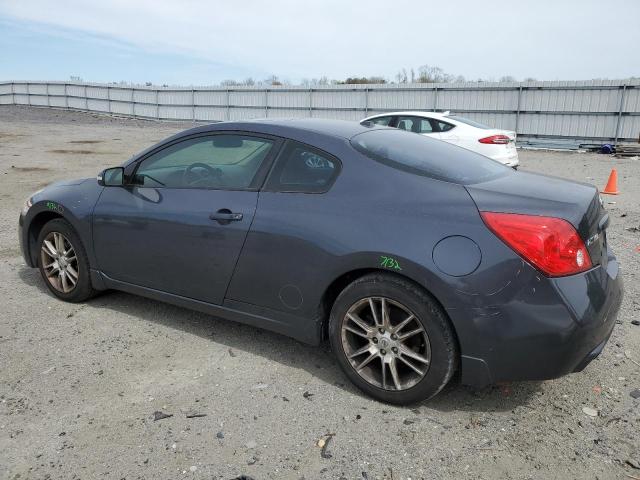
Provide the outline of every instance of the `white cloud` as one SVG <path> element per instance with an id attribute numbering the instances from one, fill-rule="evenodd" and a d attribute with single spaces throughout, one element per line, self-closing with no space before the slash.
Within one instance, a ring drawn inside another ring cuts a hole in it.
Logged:
<path id="1" fill-rule="evenodd" d="M 634 66 L 625 65 L 623 58 L 634 58 L 640 35 L 634 20 L 640 16 L 640 2 L 610 0 L 607 5 L 617 23 L 615 45 L 603 41 L 598 30 L 602 15 L 602 3 L 594 0 L 550 1 L 493 1 L 459 0 L 452 2 L 435 2 L 408 0 L 307 1 L 281 0 L 244 0 L 237 2 L 142 0 L 137 1 L 117 0 L 90 1 L 0 0 L 0 13 L 6 17 L 84 32 L 132 45 L 150 52 L 177 53 L 257 72 L 271 72 L 295 79 L 325 75 L 341 78 L 351 75 L 383 74 L 390 77 L 401 68 L 429 63 L 469 77 L 532 76 L 545 79 L 631 76 Z"/>

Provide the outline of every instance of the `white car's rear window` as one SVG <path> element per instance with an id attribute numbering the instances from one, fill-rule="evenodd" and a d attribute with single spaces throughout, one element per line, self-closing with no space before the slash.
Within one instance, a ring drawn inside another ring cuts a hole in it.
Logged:
<path id="1" fill-rule="evenodd" d="M 486 125 L 464 117 L 462 117 L 455 115 L 446 115 L 445 118 L 449 118 L 449 119 L 463 123 L 477 128 L 484 129 L 491 129 L 492 127 Z"/>

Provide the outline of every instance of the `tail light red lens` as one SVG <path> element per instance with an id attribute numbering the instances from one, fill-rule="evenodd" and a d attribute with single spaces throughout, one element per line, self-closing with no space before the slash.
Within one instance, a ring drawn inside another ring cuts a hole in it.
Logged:
<path id="1" fill-rule="evenodd" d="M 568 222 L 560 218 L 507 213 L 481 212 L 482 218 L 491 231 L 526 260 L 535 266 L 547 276 L 563 276 L 575 274 L 590 269 L 592 264 L 589 254 L 581 238 L 573 226 Z"/>
<path id="2" fill-rule="evenodd" d="M 479 139 L 479 142 L 485 144 L 508 144 L 510 140 L 509 136 L 503 135 L 493 135 L 491 136 L 490 136 Z"/>

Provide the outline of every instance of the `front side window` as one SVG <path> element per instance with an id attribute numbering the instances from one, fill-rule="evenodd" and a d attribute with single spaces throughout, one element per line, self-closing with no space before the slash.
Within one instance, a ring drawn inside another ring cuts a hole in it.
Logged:
<path id="1" fill-rule="evenodd" d="M 340 163 L 335 157 L 307 145 L 290 140 L 279 157 L 268 181 L 268 190 L 286 192 L 320 193 L 327 191 L 339 173 Z"/>
<path id="2" fill-rule="evenodd" d="M 245 189 L 251 187 L 258 171 L 273 147 L 273 141 L 263 138 L 239 134 L 220 134 L 193 138 L 170 146 L 148 157 L 141 162 L 133 178 L 133 184 L 152 187 L 183 188 Z"/>
<path id="3" fill-rule="evenodd" d="M 399 116 L 397 123 L 397 128 L 404 130 L 410 131 L 416 133 L 433 133 L 434 131 L 433 126 L 430 119 L 421 117 L 409 116 Z"/>

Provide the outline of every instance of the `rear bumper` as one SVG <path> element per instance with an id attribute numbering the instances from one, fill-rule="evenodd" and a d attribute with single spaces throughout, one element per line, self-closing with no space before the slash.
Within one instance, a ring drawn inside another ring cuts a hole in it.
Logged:
<path id="1" fill-rule="evenodd" d="M 516 298 L 498 308 L 495 315 L 473 318 L 474 338 L 462 346 L 462 383 L 478 386 L 504 381 L 535 380 L 547 380 L 582 370 L 602 352 L 613 330 L 623 296 L 623 283 L 617 262 L 610 250 L 607 262 L 583 274 L 553 279 L 540 278 L 535 297 L 528 291 L 528 297 Z"/>
<path id="2" fill-rule="evenodd" d="M 609 337 L 604 340 L 589 353 L 576 367 L 573 371 L 574 373 L 579 372 L 585 369 L 589 363 L 596 358 L 603 350 L 605 346 L 608 341 Z"/>
<path id="3" fill-rule="evenodd" d="M 507 151 L 507 153 L 502 152 L 496 155 L 492 155 L 490 158 L 503 164 L 511 167 L 516 168 L 519 164 L 519 160 L 517 152 L 514 147 L 513 151 Z"/>

